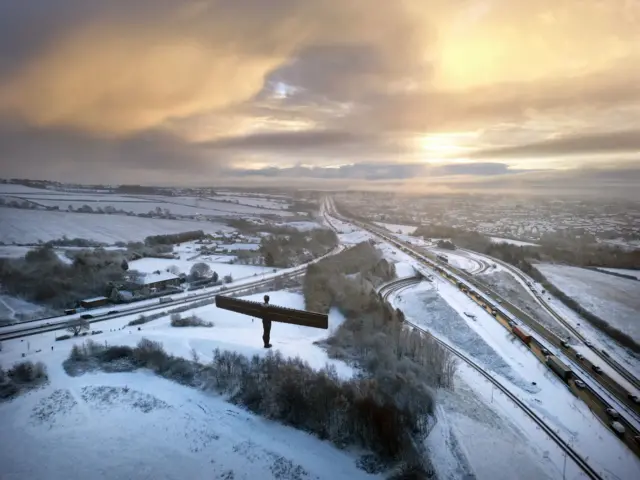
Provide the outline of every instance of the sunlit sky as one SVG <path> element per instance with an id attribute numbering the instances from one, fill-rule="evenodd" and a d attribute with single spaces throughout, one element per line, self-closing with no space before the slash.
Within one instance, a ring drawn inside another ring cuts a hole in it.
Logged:
<path id="1" fill-rule="evenodd" d="M 277 185 L 328 188 L 363 188 L 426 192 L 486 190 L 578 192 L 640 192 L 640 0 L 629 0 L 287 0 L 0 0 L 0 176 L 85 182 L 199 185 Z"/>

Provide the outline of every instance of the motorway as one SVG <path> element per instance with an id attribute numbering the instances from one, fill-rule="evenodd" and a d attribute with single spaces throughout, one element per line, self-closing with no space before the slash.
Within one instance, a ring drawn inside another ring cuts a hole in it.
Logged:
<path id="1" fill-rule="evenodd" d="M 459 249 L 479 256 L 483 256 L 500 265 L 522 281 L 521 285 L 526 288 L 542 307 L 581 342 L 586 346 L 592 350 L 594 354 L 598 356 L 601 361 L 609 366 L 637 389 L 640 390 L 640 381 L 636 377 L 608 355 L 595 348 L 588 347 L 588 341 L 577 328 L 576 328 L 555 311 L 552 306 L 547 303 L 542 294 L 532 287 L 535 281 L 527 276 L 522 272 L 506 262 L 479 254 L 465 249 Z M 588 368 L 592 368 L 592 364 L 587 359 L 581 360 L 574 355 L 578 352 L 569 349 L 568 354 L 573 357 L 579 362 L 584 363 Z"/>
<path id="2" fill-rule="evenodd" d="M 563 340 L 550 332 L 515 306 L 502 299 L 494 292 L 488 291 L 484 285 L 479 286 L 471 276 L 437 260 L 436 256 L 417 252 L 412 245 L 392 237 L 386 232 L 375 226 L 358 221 L 348 219 L 339 214 L 331 198 L 325 208 L 336 218 L 347 223 L 354 224 L 400 249 L 437 273 L 442 277 L 458 287 L 464 293 L 491 314 L 504 328 L 513 333 L 512 328 L 519 323 L 524 324 L 541 337 L 532 336 L 532 340 L 527 346 L 540 362 L 547 366 L 547 354 L 556 350 L 563 353 L 557 356 L 570 365 L 574 377 L 566 382 L 567 386 L 574 395 L 584 401 L 603 423 L 607 427 L 612 430 L 612 417 L 605 411 L 611 407 L 620 413 L 618 421 L 625 427 L 625 432 L 620 439 L 640 458 L 640 441 L 639 420 L 640 406 L 631 400 L 628 392 L 610 377 L 606 375 L 598 375 L 574 362 L 566 362 L 563 357 L 567 357 L 567 349 L 562 344 Z M 575 380 L 582 380 L 584 387 L 578 385 Z M 613 398 L 607 400 L 604 391 Z"/>
<path id="3" fill-rule="evenodd" d="M 512 401 L 515 406 L 521 410 L 530 418 L 547 434 L 550 439 L 560 447 L 589 478 L 594 479 L 601 479 L 600 474 L 592 467 L 588 463 L 572 446 L 556 433 L 553 426 L 550 425 L 535 413 L 535 411 L 488 372 L 480 365 L 469 357 L 445 342 L 432 335 L 425 329 L 405 319 L 405 323 L 409 325 L 424 335 L 427 335 L 448 351 L 464 362 L 481 375 Z M 414 277 L 395 280 L 384 285 L 378 290 L 379 295 L 388 303 L 391 295 L 399 292 L 404 289 L 418 284 L 421 280 Z"/>

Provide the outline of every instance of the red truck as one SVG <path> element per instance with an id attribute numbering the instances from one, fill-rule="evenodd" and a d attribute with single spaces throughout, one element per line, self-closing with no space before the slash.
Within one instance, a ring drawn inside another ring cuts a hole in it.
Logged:
<path id="1" fill-rule="evenodd" d="M 514 326 L 512 329 L 513 333 L 522 340 L 525 344 L 529 345 L 531 343 L 532 337 L 531 335 L 527 334 L 518 327 Z"/>

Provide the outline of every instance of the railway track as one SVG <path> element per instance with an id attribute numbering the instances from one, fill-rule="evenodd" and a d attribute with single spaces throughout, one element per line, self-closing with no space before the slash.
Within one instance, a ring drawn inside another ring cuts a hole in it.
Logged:
<path id="1" fill-rule="evenodd" d="M 454 274 L 450 274 L 435 260 L 414 251 L 413 248 L 376 230 L 363 224 L 356 222 L 360 227 L 389 242 L 438 272 L 442 277 L 459 287 L 458 279 L 462 279 L 473 287 L 473 289 L 464 288 L 463 292 L 495 317 L 506 329 L 512 333 L 512 318 L 519 318 L 509 311 L 509 315 L 504 315 L 504 305 L 496 305 L 485 292 L 470 281 L 468 275 L 456 273 L 457 269 L 447 266 Z M 573 379 L 565 383 L 574 395 L 583 400 L 604 425 L 618 435 L 612 427 L 611 419 L 606 410 L 612 408 L 618 410 L 617 406 L 604 399 L 602 395 L 587 384 L 585 388 L 579 388 Z M 634 424 L 622 416 L 617 420 L 625 426 L 625 432 L 621 439 L 625 444 L 636 456 L 640 457 L 640 444 L 638 440 L 640 433 Z M 589 377 L 595 384 L 599 385 L 617 400 L 622 396 L 627 401 L 620 404 L 629 413 L 634 416 L 636 412 L 627 408 L 630 401 L 618 391 L 617 394 L 611 391 L 612 386 L 600 379 L 590 375 Z M 546 336 L 548 332 L 539 323 L 533 322 L 533 329 L 552 345 L 566 353 L 562 348 L 559 339 L 554 335 L 550 342 Z M 533 336 L 535 349 L 528 345 L 531 352 L 547 367 L 545 350 L 542 343 Z M 582 372 L 581 367 L 577 372 Z M 521 322 L 527 326 L 526 322 Z"/>
<path id="2" fill-rule="evenodd" d="M 553 442 L 557 444 L 568 457 L 591 479 L 602 479 L 603 477 L 592 467 L 588 463 L 574 448 L 554 431 L 553 427 L 549 425 L 541 418 L 523 401 L 476 362 L 450 345 L 434 336 L 428 331 L 412 322 L 405 320 L 406 324 L 415 329 L 424 335 L 427 335 L 448 351 L 464 362 L 490 382 L 541 428 Z M 420 279 L 410 278 L 395 280 L 383 286 L 379 289 L 379 293 L 386 302 L 391 295 L 418 283 Z"/>
<path id="3" fill-rule="evenodd" d="M 581 332 L 554 310 L 552 306 L 547 303 L 542 295 L 528 284 L 534 280 L 528 278 L 516 268 L 503 261 L 490 257 L 486 257 L 497 263 L 507 269 L 514 275 L 524 282 L 524 286 L 542 307 L 579 340 L 586 344 L 588 340 Z M 640 390 L 640 380 L 613 359 L 602 354 L 599 350 L 592 348 L 592 352 L 604 363 L 610 367 L 637 389 Z"/>

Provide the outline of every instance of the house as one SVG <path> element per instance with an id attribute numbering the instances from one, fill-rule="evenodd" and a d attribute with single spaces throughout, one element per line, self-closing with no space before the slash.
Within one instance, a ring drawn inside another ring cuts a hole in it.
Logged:
<path id="1" fill-rule="evenodd" d="M 135 282 L 139 288 L 148 288 L 152 290 L 164 290 L 171 286 L 178 286 L 180 283 L 180 279 L 178 276 L 166 271 L 161 271 L 159 272 L 149 273 L 135 280 Z"/>
<path id="2" fill-rule="evenodd" d="M 80 302 L 80 306 L 87 309 L 92 308 L 94 308 L 102 306 L 107 305 L 108 301 L 108 298 L 103 296 L 99 296 L 101 297 L 97 297 L 81 300 Z"/>

